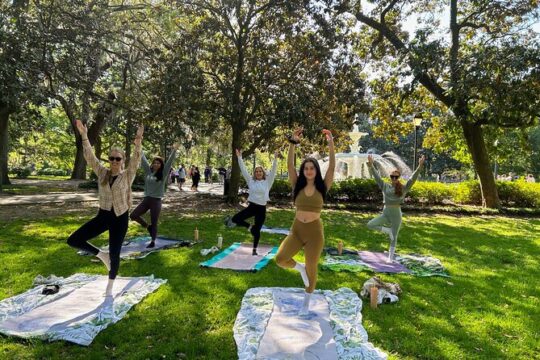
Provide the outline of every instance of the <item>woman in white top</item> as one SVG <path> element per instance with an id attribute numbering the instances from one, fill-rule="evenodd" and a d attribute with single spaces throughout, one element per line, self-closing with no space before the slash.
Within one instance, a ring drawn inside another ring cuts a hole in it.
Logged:
<path id="1" fill-rule="evenodd" d="M 260 237 L 260 231 L 264 223 L 266 216 L 266 205 L 269 200 L 269 192 L 274 181 L 277 168 L 277 153 L 276 151 L 271 170 L 267 176 L 262 166 L 256 166 L 253 176 L 250 176 L 243 161 L 241 151 L 236 148 L 236 152 L 241 172 L 247 183 L 249 188 L 248 207 L 236 214 L 232 218 L 228 217 L 225 222 L 226 226 L 231 227 L 238 225 L 246 227 L 250 231 L 253 236 L 253 255 L 257 255 L 257 248 Z M 255 223 L 252 225 L 244 220 L 254 216 Z"/>

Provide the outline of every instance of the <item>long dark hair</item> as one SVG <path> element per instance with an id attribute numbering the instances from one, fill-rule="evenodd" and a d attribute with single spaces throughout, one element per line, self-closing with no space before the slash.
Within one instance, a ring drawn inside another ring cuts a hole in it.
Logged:
<path id="1" fill-rule="evenodd" d="M 155 157 L 152 161 L 152 163 L 157 160 L 161 165 L 159 169 L 154 175 L 156 177 L 157 181 L 161 181 L 163 179 L 163 175 L 164 163 L 163 159 L 159 157 Z"/>
<path id="2" fill-rule="evenodd" d="M 316 175 L 314 181 L 315 186 L 318 191 L 322 194 L 324 201 L 326 197 L 327 189 L 323 179 L 318 161 L 314 158 L 305 158 L 301 164 L 297 180 L 294 188 L 293 195 L 293 202 L 299 193 L 307 184 L 307 179 L 304 174 L 304 170 L 306 162 L 312 162 L 316 170 Z"/>
<path id="3" fill-rule="evenodd" d="M 398 180 L 392 185 L 394 186 L 395 194 L 400 197 L 403 195 L 403 184 Z M 401 177 L 401 173 L 399 170 L 395 170 L 391 173 L 395 173 L 396 171 Z"/>

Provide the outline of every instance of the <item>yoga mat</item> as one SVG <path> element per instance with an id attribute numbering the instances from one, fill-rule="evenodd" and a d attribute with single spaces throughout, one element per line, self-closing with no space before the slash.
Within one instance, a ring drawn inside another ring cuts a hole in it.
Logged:
<path id="1" fill-rule="evenodd" d="M 330 270 L 338 272 L 341 271 L 357 272 L 368 271 L 373 271 L 369 265 L 361 260 L 357 252 L 354 256 L 354 254 L 338 255 L 332 255 L 327 253 L 321 266 L 322 270 Z"/>
<path id="2" fill-rule="evenodd" d="M 259 244 L 257 249 L 258 255 L 252 255 L 253 244 L 249 244 L 233 243 L 232 245 L 209 260 L 200 263 L 200 266 L 235 270 L 240 271 L 250 271 L 254 272 L 263 268 L 275 255 L 278 249 L 279 248 L 269 245 Z"/>
<path id="3" fill-rule="evenodd" d="M 386 359 L 387 355 L 368 342 L 368 335 L 361 323 L 362 300 L 351 289 L 341 288 L 334 291 L 324 290 L 317 290 L 313 293 L 309 314 L 305 316 L 297 315 L 302 305 L 304 290 L 296 288 L 253 288 L 248 290 L 244 296 L 233 330 L 240 360 L 261 359 Z"/>
<path id="4" fill-rule="evenodd" d="M 273 228 L 263 225 L 261 229 L 261 232 L 276 234 L 289 235 L 290 231 L 288 228 Z"/>
<path id="5" fill-rule="evenodd" d="M 397 255 L 394 263 L 386 263 L 387 254 L 365 251 L 359 252 L 355 250 L 348 249 L 343 251 L 343 255 L 337 255 L 337 249 L 333 248 L 325 248 L 326 254 L 321 268 L 325 270 L 358 272 L 364 271 L 368 271 L 392 273 L 407 273 L 415 276 L 424 277 L 437 276 L 450 277 L 446 270 L 439 259 L 430 256 L 415 254 Z"/>
<path id="6" fill-rule="evenodd" d="M 404 255 L 396 255 L 396 260 L 400 263 L 408 268 L 413 275 L 421 277 L 428 277 L 435 276 L 450 277 L 446 270 L 439 259 L 429 256 L 417 254 L 408 254 Z"/>
<path id="7" fill-rule="evenodd" d="M 329 323 L 329 305 L 322 294 L 312 294 L 309 315 L 301 317 L 297 315 L 302 305 L 304 295 L 300 293 L 292 293 L 284 291 L 277 291 L 273 293 L 274 306 L 266 330 L 260 342 L 256 358 L 267 359 L 337 359 L 337 351 L 332 329 Z"/>
<path id="8" fill-rule="evenodd" d="M 112 297 L 103 297 L 108 280 L 107 276 L 80 274 L 75 274 L 67 278 L 56 278 L 55 284 L 60 286 L 59 292 L 52 295 L 41 295 L 44 285 L 40 285 L 24 293 L 0 302 L 0 333 L 25 338 L 35 338 L 52 341 L 57 340 L 65 340 L 81 345 L 89 345 L 100 331 L 122 319 L 132 306 L 140 302 L 145 296 L 159 288 L 166 280 L 144 277 L 130 278 L 118 277 L 115 281 Z"/>
<path id="9" fill-rule="evenodd" d="M 396 261 L 389 263 L 387 262 L 388 256 L 387 254 L 377 252 L 365 251 L 359 251 L 360 259 L 370 267 L 376 272 L 393 273 L 410 273 L 409 269 Z"/>
<path id="10" fill-rule="evenodd" d="M 130 239 L 129 239 L 124 242 L 121 249 L 120 257 L 125 260 L 130 259 L 140 259 L 144 258 L 150 254 L 165 249 L 180 247 L 191 246 L 195 243 L 189 241 L 172 239 L 158 236 L 155 242 L 155 247 L 151 248 L 146 248 L 151 239 L 149 236 L 142 236 Z M 78 254 L 83 255 L 91 255 L 85 251 L 78 251 Z M 108 245 L 101 248 L 104 251 L 108 251 Z"/>

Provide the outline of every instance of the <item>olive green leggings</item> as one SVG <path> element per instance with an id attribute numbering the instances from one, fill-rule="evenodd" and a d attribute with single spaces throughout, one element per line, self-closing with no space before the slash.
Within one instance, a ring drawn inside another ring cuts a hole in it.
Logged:
<path id="1" fill-rule="evenodd" d="M 391 251 L 395 249 L 397 243 L 398 235 L 402 221 L 402 215 L 401 208 L 396 206 L 397 207 L 384 207 L 382 214 L 374 218 L 368 222 L 367 227 L 374 230 L 382 231 L 382 226 L 390 225 L 390 227 L 393 237 L 390 246 Z"/>
<path id="2" fill-rule="evenodd" d="M 324 244 L 324 228 L 321 220 L 318 219 L 308 223 L 303 223 L 297 219 L 295 219 L 289 234 L 281 244 L 275 258 L 276 263 L 281 267 L 286 268 L 295 268 L 296 262 L 292 259 L 303 247 L 304 251 L 306 272 L 309 280 L 309 286 L 305 291 L 311 293 L 314 291 L 317 279 L 317 269 L 318 263 Z"/>

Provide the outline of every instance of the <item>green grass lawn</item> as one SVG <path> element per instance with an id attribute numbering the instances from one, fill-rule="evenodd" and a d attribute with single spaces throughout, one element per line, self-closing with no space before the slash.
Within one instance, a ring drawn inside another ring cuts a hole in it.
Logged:
<path id="1" fill-rule="evenodd" d="M 381 275 L 384 281 L 398 282 L 404 291 L 397 304 L 385 305 L 374 311 L 367 306 L 363 308 L 364 325 L 374 345 L 389 353 L 391 359 L 539 359 L 540 307 L 540 221 L 502 217 L 469 217 L 408 215 L 405 219 L 398 245 L 398 251 L 430 254 L 442 260 L 452 278 L 421 278 L 404 275 Z M 199 255 L 200 248 L 214 245 L 218 233 L 223 233 L 225 246 L 237 241 L 250 241 L 246 229 L 225 230 L 221 224 L 222 214 L 201 213 L 172 216 L 165 211 L 160 231 L 164 235 L 191 238 L 195 227 L 199 228 L 204 243 L 191 249 L 172 249 L 153 254 L 144 259 L 122 262 L 120 272 L 122 276 L 154 275 L 168 280 L 167 284 L 135 306 L 123 320 L 101 332 L 88 348 L 62 342 L 49 343 L 0 337 L 0 358 L 19 359 L 136 359 L 180 358 L 197 359 L 235 359 L 236 351 L 232 329 L 243 295 L 249 288 L 261 286 L 301 287 L 300 275 L 292 270 L 279 269 L 273 261 L 259 273 L 240 273 L 224 270 L 199 268 L 198 263 L 209 258 Z M 106 274 L 105 267 L 77 254 L 64 243 L 67 237 L 93 214 L 42 220 L 22 220 L 0 224 L 0 299 L 6 298 L 26 291 L 37 274 L 65 276 L 78 272 Z M 382 234 L 369 231 L 365 225 L 374 214 L 342 211 L 325 211 L 323 215 L 327 245 L 336 245 L 340 239 L 348 247 L 383 251 L 388 242 Z M 318 289 L 349 287 L 358 292 L 371 273 L 350 274 L 319 271 Z M 293 216 L 292 210 L 273 210 L 268 214 L 267 226 L 289 227 Z M 263 233 L 262 242 L 278 245 L 282 237 Z M 128 231 L 130 235 L 143 234 L 142 228 L 133 223 Z M 93 243 L 102 245 L 106 239 L 102 237 Z"/>

